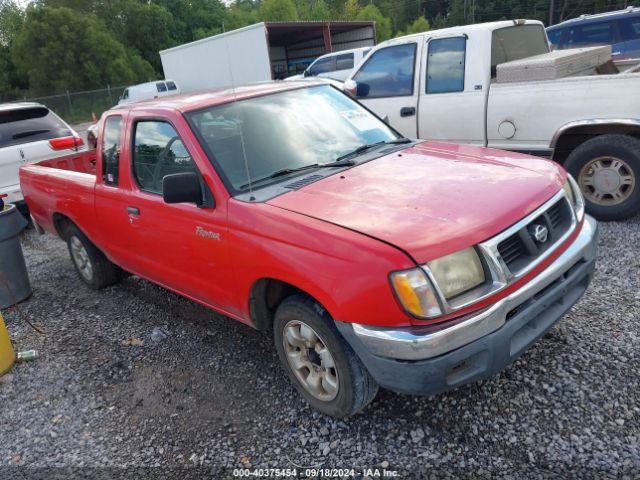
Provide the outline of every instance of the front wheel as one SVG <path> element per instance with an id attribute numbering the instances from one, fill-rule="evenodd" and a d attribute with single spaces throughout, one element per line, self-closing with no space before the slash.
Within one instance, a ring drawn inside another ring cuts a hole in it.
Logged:
<path id="1" fill-rule="evenodd" d="M 622 220 L 640 212 L 640 140 L 632 136 L 610 134 L 597 136 L 585 142 L 576 148 L 569 156 L 564 164 L 566 168 L 574 177 L 579 184 L 586 201 L 586 211 L 600 220 Z"/>
<path id="2" fill-rule="evenodd" d="M 330 316 L 318 303 L 303 295 L 295 295 L 284 300 L 276 312 L 274 322 L 274 339 L 277 352 L 283 367 L 297 390 L 314 408 L 330 416 L 340 418 L 355 414 L 372 401 L 378 391 L 378 386 L 355 353 L 336 329 Z"/>

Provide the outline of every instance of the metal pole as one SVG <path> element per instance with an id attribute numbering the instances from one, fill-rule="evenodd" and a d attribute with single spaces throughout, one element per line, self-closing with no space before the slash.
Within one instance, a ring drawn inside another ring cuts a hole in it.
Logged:
<path id="1" fill-rule="evenodd" d="M 107 88 L 108 94 L 110 105 L 113 104 L 113 101 L 110 86 L 111 85 L 107 84 Z"/>
<path id="2" fill-rule="evenodd" d="M 67 98 L 69 107 L 69 112 L 71 115 L 72 105 L 69 91 L 67 89 L 66 94 Z"/>
<path id="3" fill-rule="evenodd" d="M 550 0 L 549 15 L 549 19 L 548 26 L 550 26 L 554 24 L 554 16 L 555 4 L 555 0 Z"/>

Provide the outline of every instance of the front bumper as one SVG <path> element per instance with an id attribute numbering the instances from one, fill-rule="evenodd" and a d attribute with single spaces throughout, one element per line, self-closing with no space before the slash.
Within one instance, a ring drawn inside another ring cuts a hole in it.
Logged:
<path id="1" fill-rule="evenodd" d="M 490 307 L 448 327 L 432 326 L 387 329 L 340 322 L 335 322 L 338 328 L 380 385 L 391 390 L 414 394 L 433 394 L 493 375 L 511 363 L 558 321 L 583 294 L 591 280 L 595 266 L 597 235 L 597 223 L 593 218 L 586 216 L 580 232 L 574 241 L 550 266 L 521 288 Z"/>

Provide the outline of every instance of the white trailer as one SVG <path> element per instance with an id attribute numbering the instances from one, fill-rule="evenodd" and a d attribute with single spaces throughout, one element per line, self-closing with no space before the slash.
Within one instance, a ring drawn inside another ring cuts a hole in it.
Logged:
<path id="1" fill-rule="evenodd" d="M 164 50 L 160 54 L 165 77 L 175 80 L 183 92 L 209 89 L 285 78 L 301 71 L 318 57 L 327 53 L 375 45 L 375 22 L 263 22 Z"/>

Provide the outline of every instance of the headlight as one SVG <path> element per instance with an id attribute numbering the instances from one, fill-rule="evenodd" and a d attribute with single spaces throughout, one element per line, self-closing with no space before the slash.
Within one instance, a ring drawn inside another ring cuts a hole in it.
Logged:
<path id="1" fill-rule="evenodd" d="M 564 183 L 563 188 L 568 199 L 572 205 L 574 209 L 576 216 L 578 222 L 582 221 L 585 211 L 585 205 L 584 198 L 578 184 L 577 183 L 570 174 L 567 174 L 567 181 Z"/>
<path id="2" fill-rule="evenodd" d="M 418 317 L 427 318 L 434 317 L 442 314 L 440 306 L 431 284 L 422 268 L 418 267 L 411 270 L 396 272 L 391 275 L 391 282 L 398 299 L 404 308 L 411 314 Z"/>
<path id="3" fill-rule="evenodd" d="M 468 249 L 457 252 L 432 261 L 427 264 L 432 274 L 437 285 L 447 299 L 454 297 L 479 285 L 485 282 L 484 270 L 481 262 L 474 248 L 468 248 Z"/>
<path id="4" fill-rule="evenodd" d="M 485 277 L 483 266 L 474 248 L 469 248 L 426 263 L 433 279 L 444 296 L 448 299 L 484 283 Z M 391 282 L 398 299 L 404 308 L 412 315 L 424 318 L 432 318 L 443 314 L 437 295 L 430 280 L 422 267 L 412 269 L 391 274 Z"/>

